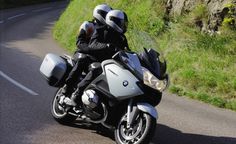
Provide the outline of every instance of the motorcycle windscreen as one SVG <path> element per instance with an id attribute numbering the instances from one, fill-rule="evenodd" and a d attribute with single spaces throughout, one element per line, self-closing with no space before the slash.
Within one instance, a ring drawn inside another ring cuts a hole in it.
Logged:
<path id="1" fill-rule="evenodd" d="M 148 50 L 144 49 L 144 53 L 143 51 L 140 55 L 140 59 L 141 59 L 144 66 L 145 67 L 151 71 L 153 75 L 154 74 L 158 79 L 162 79 L 165 78 L 166 72 L 166 64 L 165 60 L 162 62 L 163 57 L 157 52 L 155 50 L 151 49 Z"/>
<path id="2" fill-rule="evenodd" d="M 143 79 L 143 74 L 142 67 L 137 54 L 133 53 L 121 52 L 120 55 L 120 59 L 125 66 L 126 64 L 126 67 L 133 72 L 134 72 L 134 73 L 139 79 Z"/>

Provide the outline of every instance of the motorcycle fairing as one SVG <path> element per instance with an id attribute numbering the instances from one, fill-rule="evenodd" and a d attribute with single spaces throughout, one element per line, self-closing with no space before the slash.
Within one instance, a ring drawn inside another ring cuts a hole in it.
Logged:
<path id="1" fill-rule="evenodd" d="M 156 109 L 154 108 L 156 107 L 154 107 L 148 103 L 137 103 L 137 105 L 138 109 L 144 112 L 148 113 L 153 117 L 157 119 L 158 119 L 158 113 Z"/>
<path id="2" fill-rule="evenodd" d="M 102 65 L 103 73 L 94 80 L 86 89 L 92 88 L 93 87 L 97 89 L 107 96 L 108 97 L 112 99 L 121 100 L 132 97 L 140 95 L 144 94 L 143 93 L 143 92 L 139 87 L 136 82 L 140 81 L 128 70 L 124 68 L 124 67 L 114 60 L 107 60 L 103 62 L 102 61 Z"/>
<path id="3" fill-rule="evenodd" d="M 119 100 L 120 100 L 132 97 L 143 94 L 142 90 L 140 89 L 136 83 L 139 81 L 129 70 L 125 69 L 119 64 L 113 60 L 107 60 L 109 61 L 105 61 L 102 63 L 103 71 L 106 76 L 110 93 Z"/>

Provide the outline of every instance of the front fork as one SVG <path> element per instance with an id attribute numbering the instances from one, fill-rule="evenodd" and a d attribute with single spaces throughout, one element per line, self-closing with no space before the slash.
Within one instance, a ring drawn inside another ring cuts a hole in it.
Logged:
<path id="1" fill-rule="evenodd" d="M 151 105 L 147 103 L 133 103 L 133 99 L 132 98 L 129 102 L 127 109 L 127 127 L 133 126 L 132 125 L 135 120 L 135 119 L 139 113 L 141 111 L 145 113 L 147 113 L 156 119 L 158 119 L 158 113 L 156 109 Z"/>

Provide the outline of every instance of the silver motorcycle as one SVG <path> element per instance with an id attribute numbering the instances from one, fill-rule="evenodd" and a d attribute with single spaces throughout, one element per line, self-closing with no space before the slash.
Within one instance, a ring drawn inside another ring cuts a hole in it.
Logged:
<path id="1" fill-rule="evenodd" d="M 155 133 L 156 123 L 159 114 L 155 108 L 161 100 L 163 91 L 168 87 L 169 81 L 168 75 L 166 72 L 166 62 L 162 61 L 159 53 L 152 49 L 146 50 L 145 48 L 143 53 L 137 54 L 132 52 L 120 51 L 115 54 L 111 59 L 103 61 L 101 64 L 95 63 L 91 64 L 91 68 L 96 68 L 101 70 L 101 72 L 87 87 L 84 91 L 81 97 L 81 103 L 74 107 L 67 106 L 64 102 L 66 96 L 62 94 L 62 88 L 68 75 L 74 64 L 73 60 L 70 56 L 66 56 L 61 57 L 54 54 L 47 54 L 44 59 L 42 65 L 41 63 L 40 71 L 51 86 L 58 87 L 58 89 L 54 97 L 51 107 L 52 114 L 55 120 L 62 124 L 71 124 L 77 119 L 83 120 L 83 121 L 95 124 L 101 124 L 105 127 L 114 131 L 115 139 L 118 144 L 130 143 L 135 144 L 145 144 L 149 143 Z"/>

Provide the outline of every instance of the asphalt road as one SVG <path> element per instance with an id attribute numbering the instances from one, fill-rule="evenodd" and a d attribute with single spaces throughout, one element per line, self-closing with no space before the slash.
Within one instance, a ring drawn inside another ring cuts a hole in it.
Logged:
<path id="1" fill-rule="evenodd" d="M 30 6 L 21 8 L 0 11 L 0 91 L 0 144 L 7 144 L 76 144 L 74 143 L 83 144 L 111 144 L 115 143 L 111 133 L 97 133 L 95 128 L 87 125 L 83 126 L 79 124 L 72 126 L 63 126 L 54 121 L 50 113 L 50 105 L 55 89 L 48 86 L 40 74 L 39 69 L 40 65 L 45 54 L 50 52 L 58 54 L 67 53 L 53 40 L 51 29 L 61 13 L 66 7 L 66 2 L 56 2 L 47 4 Z M 161 103 L 157 108 L 159 114 L 159 118 L 157 122 L 157 130 L 151 143 L 156 144 L 236 144 L 236 112 L 217 108 L 197 101 L 169 94 L 165 94 Z"/>

